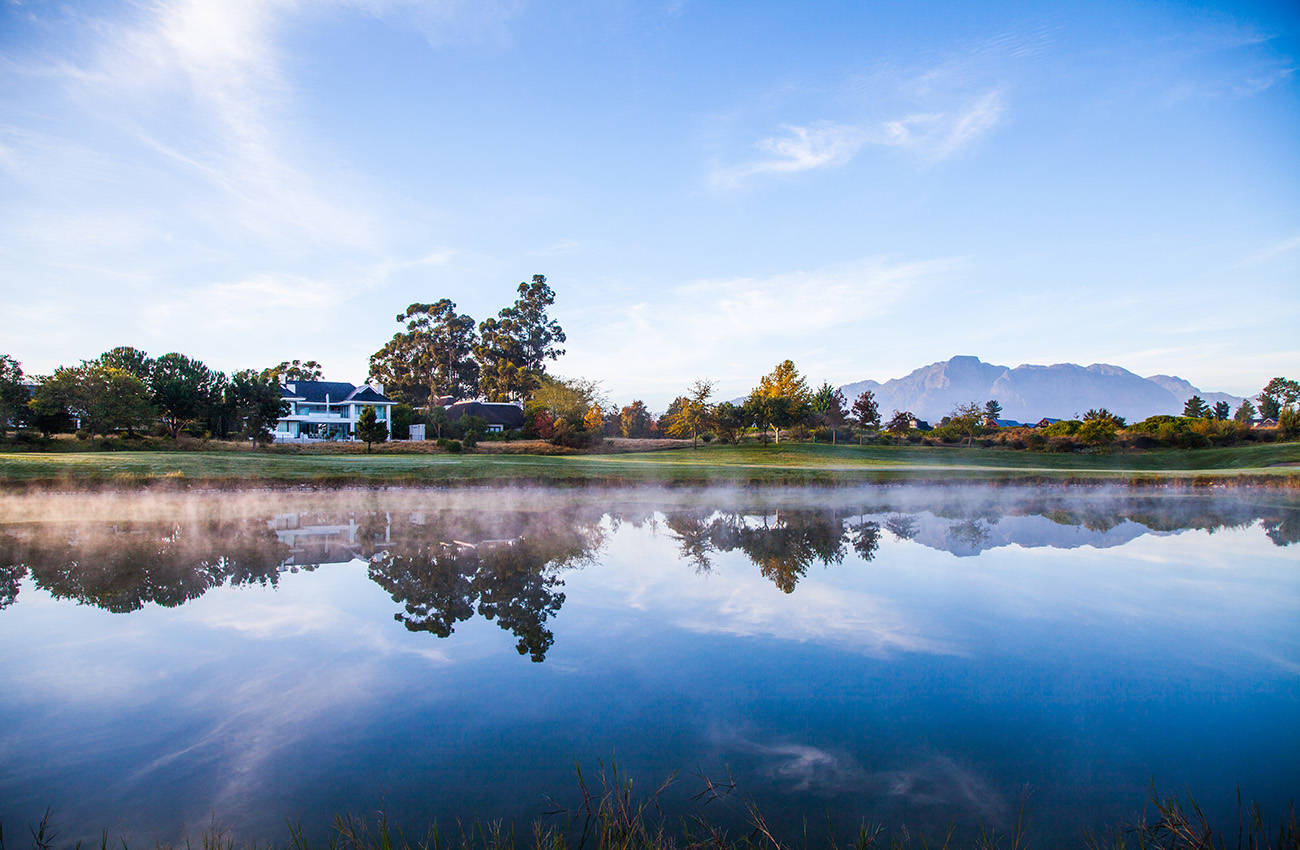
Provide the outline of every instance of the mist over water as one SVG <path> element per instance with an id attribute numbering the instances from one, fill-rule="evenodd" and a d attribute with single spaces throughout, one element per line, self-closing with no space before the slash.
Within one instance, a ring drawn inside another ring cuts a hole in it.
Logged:
<path id="1" fill-rule="evenodd" d="M 953 488 L 364 490 L 224 493 L 0 495 L 0 822 L 17 829 L 51 806 L 66 838 L 95 837 L 102 828 L 169 841 L 218 819 L 243 837 L 281 840 L 285 818 L 323 827 L 334 812 L 388 810 L 395 822 L 417 828 L 458 817 L 530 821 L 576 793 L 574 767 L 614 758 L 647 792 L 675 770 L 682 777 L 663 797 L 669 815 L 691 809 L 703 775 L 735 778 L 736 792 L 708 806 L 710 818 L 739 824 L 748 799 L 784 829 L 826 815 L 846 831 L 863 820 L 1009 827 L 1026 784 L 1038 829 L 1075 834 L 1136 817 L 1149 784 L 1194 793 L 1213 815 L 1235 823 L 1235 787 L 1277 811 L 1300 785 L 1300 505 L 1272 491 L 1204 494 L 966 487 Z"/>

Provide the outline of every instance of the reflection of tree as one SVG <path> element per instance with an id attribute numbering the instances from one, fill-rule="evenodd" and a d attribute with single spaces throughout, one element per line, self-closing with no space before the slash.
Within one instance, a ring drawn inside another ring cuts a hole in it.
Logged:
<path id="1" fill-rule="evenodd" d="M 0 611 L 16 602 L 22 579 L 27 575 L 27 568 L 17 553 L 19 542 L 17 538 L 5 532 L 0 532 Z"/>
<path id="2" fill-rule="evenodd" d="M 405 614 L 398 613 L 393 616 L 411 631 L 428 631 L 440 637 L 448 637 L 453 631 L 455 623 L 466 620 L 474 614 L 473 601 L 476 595 L 472 588 L 472 578 L 477 568 L 477 559 L 471 549 L 468 554 L 451 545 L 436 543 L 428 546 L 417 545 L 397 551 L 390 550 L 377 555 L 369 567 L 369 577 L 391 594 L 394 600 L 404 602 Z"/>
<path id="3" fill-rule="evenodd" d="M 584 514 L 562 511 L 544 515 L 503 513 L 497 514 L 443 512 L 422 518 L 421 522 L 391 528 L 387 548 L 372 558 L 368 576 L 404 605 L 405 614 L 394 615 L 411 631 L 428 631 L 442 638 L 452 634 L 456 624 L 469 619 L 475 611 L 516 636 L 518 652 L 540 663 L 555 639 L 546 624 L 565 602 L 559 570 L 589 559 L 603 542 L 600 513 Z"/>
<path id="4" fill-rule="evenodd" d="M 706 570 L 710 568 L 709 552 L 741 550 L 782 592 L 790 593 L 815 561 L 826 565 L 841 562 L 844 556 L 844 522 L 839 511 L 779 510 L 774 514 L 749 515 L 736 512 L 723 512 L 708 520 L 699 513 L 680 512 L 667 515 L 667 525 L 677 536 L 683 556 L 695 562 L 697 569 Z"/>
<path id="5" fill-rule="evenodd" d="M 289 551 L 261 521 L 237 522 L 200 522 L 170 525 L 43 527 L 17 546 L 17 562 L 28 566 L 37 585 L 58 598 L 68 598 L 118 613 L 133 612 L 149 602 L 172 608 L 224 583 L 276 583 L 279 567 Z"/>
<path id="6" fill-rule="evenodd" d="M 853 550 L 865 561 L 872 561 L 879 547 L 881 528 L 880 523 L 873 521 L 865 521 L 854 526 L 851 533 Z"/>
<path id="7" fill-rule="evenodd" d="M 912 515 L 896 514 L 886 519 L 884 526 L 895 537 L 900 540 L 912 540 L 918 532 L 917 521 Z"/>
<path id="8" fill-rule="evenodd" d="M 957 523 L 948 529 L 948 535 L 956 546 L 968 549 L 977 549 L 990 538 L 990 532 L 984 520 L 977 518 L 970 518 Z"/>
<path id="9" fill-rule="evenodd" d="M 546 569 L 549 560 L 545 545 L 527 538 L 516 543 L 492 546 L 487 553 L 480 553 L 480 570 L 476 576 L 475 587 L 479 595 L 478 612 L 487 619 L 496 619 L 501 627 L 518 637 L 516 648 L 521 655 L 528 654 L 533 662 L 541 662 L 555 638 L 545 624 L 548 619 L 558 611 L 565 599 L 564 594 L 554 589 L 564 584 L 555 573 Z"/>
<path id="10" fill-rule="evenodd" d="M 1269 539 L 1277 546 L 1284 546 L 1300 542 L 1300 511 L 1287 511 L 1280 517 L 1268 517 L 1264 519 L 1262 524 Z"/>
<path id="11" fill-rule="evenodd" d="M 708 556 L 715 548 L 713 541 L 714 525 L 711 511 L 677 511 L 667 515 L 664 522 L 677 539 L 681 558 L 694 564 L 697 572 L 708 572 L 711 568 L 711 563 Z"/>

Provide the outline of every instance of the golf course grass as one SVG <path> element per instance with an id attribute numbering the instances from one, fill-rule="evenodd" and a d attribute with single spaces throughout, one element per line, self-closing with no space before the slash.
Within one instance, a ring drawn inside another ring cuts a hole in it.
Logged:
<path id="1" fill-rule="evenodd" d="M 445 484 L 529 482 L 548 483 L 843 483 L 912 480 L 1076 480 L 1133 481 L 1249 479 L 1300 487 L 1300 443 L 1277 443 L 1191 450 L 1167 450 L 1106 454 L 1053 454 L 984 448 L 841 446 L 802 443 L 775 445 L 708 446 L 657 452 L 552 456 L 488 454 L 291 454 L 267 451 L 0 452 L 0 484 L 73 486 L 98 483 L 277 483 Z"/>

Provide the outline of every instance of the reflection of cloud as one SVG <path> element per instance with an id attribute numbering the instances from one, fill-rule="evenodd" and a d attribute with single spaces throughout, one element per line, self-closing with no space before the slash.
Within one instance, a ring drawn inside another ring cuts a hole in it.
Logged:
<path id="1" fill-rule="evenodd" d="M 606 604 L 656 612 L 674 627 L 699 634 L 713 634 L 737 637 L 771 637 L 794 642 L 813 642 L 874 656 L 885 656 L 895 652 L 959 653 L 945 640 L 925 635 L 884 598 L 820 582 L 803 582 L 792 595 L 780 592 L 741 552 L 719 553 L 713 556 L 714 567 L 706 577 L 697 576 L 689 562 L 678 558 L 673 537 L 652 532 L 628 536 L 613 542 L 634 547 L 626 553 L 637 567 L 612 568 L 620 553 L 612 548 L 603 570 L 583 572 L 570 581 L 598 585 L 606 596 Z M 662 552 L 649 555 L 654 546 L 664 547 Z M 653 570 L 645 568 L 646 563 L 663 564 Z"/>
<path id="2" fill-rule="evenodd" d="M 949 814 L 962 812 L 983 823 L 1003 823 L 1009 811 L 1007 799 L 979 772 L 947 755 L 923 755 L 899 768 L 869 769 L 849 754 L 802 743 L 762 743 L 741 738 L 719 742 L 725 748 L 759 756 L 761 770 L 786 791 L 825 794 L 854 794 L 876 798 L 894 798 L 913 810 L 920 808 L 934 808 Z"/>
<path id="3" fill-rule="evenodd" d="M 760 745 L 753 743 L 752 749 L 767 759 L 766 769 L 771 776 L 794 791 L 811 791 L 840 792 L 862 788 L 867 775 L 852 758 L 836 754 L 814 746 L 799 744 Z"/>
<path id="4" fill-rule="evenodd" d="M 1008 810 L 1007 801 L 984 777 L 949 757 L 940 755 L 926 758 L 904 768 L 879 774 L 887 783 L 888 792 L 891 796 L 903 798 L 912 806 L 932 806 L 948 810 L 968 811 L 984 822 L 1003 823 Z"/>
<path id="5" fill-rule="evenodd" d="M 322 571 L 280 575 L 281 588 L 294 584 L 295 603 L 290 607 L 283 604 L 270 592 L 228 587 L 218 588 L 184 606 L 179 612 L 188 622 L 218 630 L 232 630 L 259 640 L 280 639 L 303 635 L 348 633 L 353 637 L 354 644 L 380 656 L 398 654 L 414 655 L 435 664 L 450 664 L 450 658 L 443 650 L 426 646 L 424 642 L 402 640 L 404 633 L 394 632 L 390 622 L 376 622 L 368 617 L 360 617 L 328 593 L 328 583 L 323 581 Z M 341 570 L 361 570 L 362 561 L 344 565 L 332 565 Z M 239 594 L 238 604 L 232 604 L 227 594 Z"/>

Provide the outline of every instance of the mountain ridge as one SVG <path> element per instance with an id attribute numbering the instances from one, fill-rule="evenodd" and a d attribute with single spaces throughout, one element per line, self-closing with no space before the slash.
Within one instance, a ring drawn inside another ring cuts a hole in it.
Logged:
<path id="1" fill-rule="evenodd" d="M 904 376 L 880 383 L 871 379 L 839 386 L 849 404 L 867 388 L 874 393 L 883 418 L 887 419 L 893 410 L 908 410 L 920 418 L 935 421 L 951 413 L 956 404 L 996 400 L 1003 406 L 1002 418 L 1036 423 L 1040 418 L 1076 418 L 1089 408 L 1104 408 L 1133 422 L 1157 414 L 1181 414 L 1186 399 L 1198 394 L 1210 405 L 1226 400 L 1235 411 L 1243 398 L 1226 393 L 1202 391 L 1183 378 L 1163 374 L 1144 377 L 1114 364 L 1095 363 L 1085 366 L 1066 362 L 1049 365 L 1023 364 L 1013 367 L 987 363 L 972 355 L 960 355 L 919 368 Z"/>

